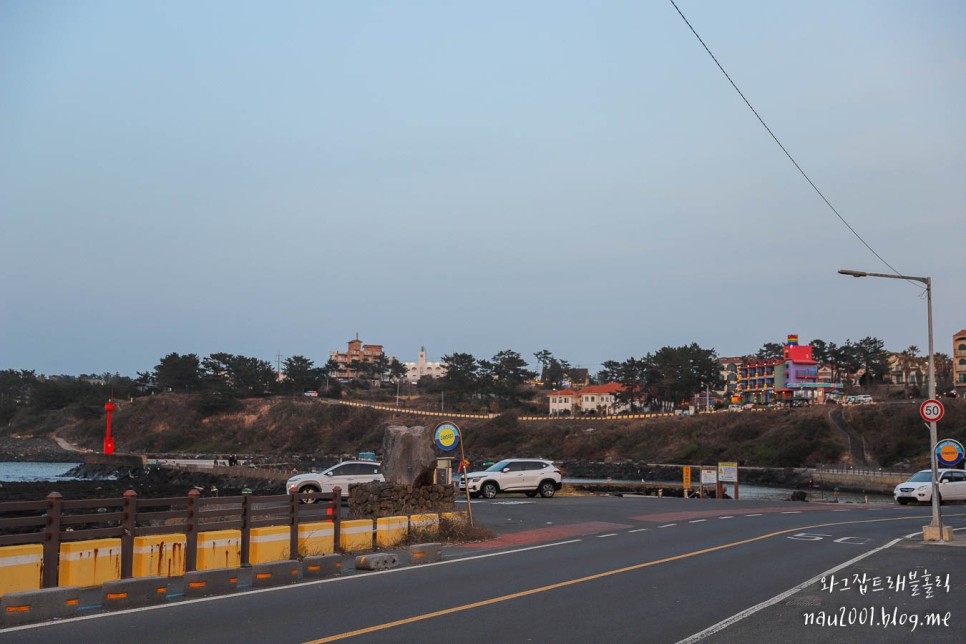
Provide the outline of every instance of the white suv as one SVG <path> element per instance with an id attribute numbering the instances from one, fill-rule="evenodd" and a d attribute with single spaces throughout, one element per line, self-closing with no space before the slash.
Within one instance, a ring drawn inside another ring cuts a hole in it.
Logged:
<path id="1" fill-rule="evenodd" d="M 538 493 L 545 498 L 551 498 L 562 487 L 562 474 L 551 461 L 539 459 L 504 459 L 481 471 L 469 473 L 460 479 L 460 491 L 464 493 L 468 481 L 470 497 L 482 496 L 489 499 L 501 492 L 525 492 L 528 497 L 535 497 Z"/>
<path id="2" fill-rule="evenodd" d="M 342 497 L 347 497 L 350 484 L 381 482 L 385 481 L 381 468 L 381 463 L 372 461 L 345 461 L 329 468 L 319 473 L 311 473 L 299 474 L 287 480 L 286 487 L 287 494 L 302 493 L 331 493 L 334 487 L 340 487 Z M 314 502 L 313 498 L 304 502 Z"/>

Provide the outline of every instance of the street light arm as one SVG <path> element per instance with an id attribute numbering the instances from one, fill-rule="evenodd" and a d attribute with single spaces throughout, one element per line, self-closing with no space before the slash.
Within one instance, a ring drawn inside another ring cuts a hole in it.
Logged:
<path id="1" fill-rule="evenodd" d="M 875 273 L 845 269 L 841 269 L 837 272 L 840 274 L 856 277 L 876 277 L 917 281 L 926 285 L 927 287 L 931 285 L 931 279 L 928 277 L 922 277 L 893 274 L 887 274 Z"/>

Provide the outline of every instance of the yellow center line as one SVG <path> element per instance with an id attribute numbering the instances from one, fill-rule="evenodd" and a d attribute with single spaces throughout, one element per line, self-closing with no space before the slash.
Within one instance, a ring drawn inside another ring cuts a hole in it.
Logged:
<path id="1" fill-rule="evenodd" d="M 470 610 L 552 590 L 675 561 L 730 548 L 802 530 L 857 524 L 929 519 L 930 517 L 917 516 L 828 523 L 797 527 L 770 533 L 750 538 L 661 559 L 641 563 L 592 575 L 522 591 L 415 616 L 309 641 L 304 644 L 322 644 L 398 627 L 459 612 Z M 959 514 L 946 516 L 964 516 Z"/>

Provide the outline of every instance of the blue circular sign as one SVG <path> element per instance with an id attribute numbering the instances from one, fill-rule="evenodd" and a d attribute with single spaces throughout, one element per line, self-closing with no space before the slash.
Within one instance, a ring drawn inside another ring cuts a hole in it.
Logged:
<path id="1" fill-rule="evenodd" d="M 434 438 L 437 447 L 444 451 L 450 451 L 454 449 L 458 446 L 460 438 L 460 429 L 453 423 L 445 422 L 440 424 L 436 428 Z"/>
<path id="2" fill-rule="evenodd" d="M 962 461 L 964 457 L 964 446 L 956 440 L 948 439 L 937 442 L 936 451 L 937 461 L 939 465 L 947 467 L 953 467 Z"/>

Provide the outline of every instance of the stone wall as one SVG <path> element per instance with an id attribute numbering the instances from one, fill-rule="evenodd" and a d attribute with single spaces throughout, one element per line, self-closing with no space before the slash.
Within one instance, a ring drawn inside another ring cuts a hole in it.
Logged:
<path id="1" fill-rule="evenodd" d="M 384 483 L 370 483 L 350 486 L 349 492 L 349 519 L 375 519 L 385 517 L 427 513 L 451 512 L 455 510 L 455 485 L 433 485 L 417 487 Z"/>

